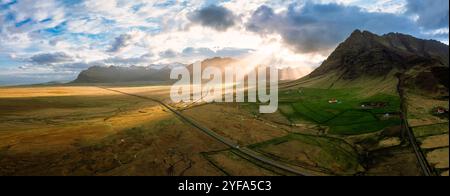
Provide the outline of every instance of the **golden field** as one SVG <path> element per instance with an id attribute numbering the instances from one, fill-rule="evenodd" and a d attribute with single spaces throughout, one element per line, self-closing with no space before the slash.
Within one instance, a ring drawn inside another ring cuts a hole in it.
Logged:
<path id="1" fill-rule="evenodd" d="M 0 88 L 0 175 L 221 175 L 221 173 L 200 156 L 200 152 L 223 149 L 224 146 L 191 127 L 184 124 L 156 103 L 151 101 L 121 94 L 96 87 L 65 87 L 32 87 Z M 116 89 L 138 94 L 143 93 L 160 98 L 167 88 L 152 86 L 150 87 L 124 87 Z"/>
<path id="2" fill-rule="evenodd" d="M 286 164 L 298 169 L 310 171 L 319 175 L 385 175 L 391 173 L 394 166 L 398 169 L 397 175 L 416 175 L 414 167 L 401 167 L 405 160 L 411 161 L 410 152 L 400 152 L 408 156 L 404 158 L 392 158 L 391 162 L 381 163 L 377 161 L 369 164 L 360 160 L 366 149 L 372 149 L 372 143 L 368 146 L 360 145 L 379 137 L 383 130 L 373 134 L 341 137 L 326 135 L 327 127 L 311 124 L 292 124 L 289 119 L 279 112 L 272 114 L 259 114 L 257 104 L 218 103 L 172 104 L 169 98 L 170 85 L 128 86 L 107 85 L 101 86 L 65 86 L 0 87 L 0 175 L 154 175 L 158 176 L 177 175 L 209 176 L 226 175 L 293 175 L 291 173 L 272 167 L 233 150 L 181 119 L 153 100 L 158 100 L 171 105 L 183 114 L 218 134 L 235 142 L 242 147 L 247 147 L 267 158 Z M 388 155 L 380 154 L 376 159 L 385 160 Z M 398 144 L 381 147 L 376 143 L 377 149 L 389 148 Z"/>

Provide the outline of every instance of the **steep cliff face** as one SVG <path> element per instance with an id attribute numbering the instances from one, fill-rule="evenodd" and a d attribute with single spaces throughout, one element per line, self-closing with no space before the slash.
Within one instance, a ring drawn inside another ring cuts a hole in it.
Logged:
<path id="1" fill-rule="evenodd" d="M 347 40 L 338 46 L 334 52 L 329 57 L 321 66 L 310 74 L 309 77 L 314 77 L 326 74 L 331 71 L 337 71 L 342 72 L 342 78 L 352 80 L 366 75 L 373 76 L 383 76 L 393 70 L 397 70 L 402 71 L 407 70 L 417 65 L 430 66 L 448 66 L 449 59 L 448 46 L 439 42 L 431 40 L 421 40 L 408 35 L 392 33 L 381 36 L 376 35 L 366 31 L 362 32 L 358 30 L 353 32 Z"/>
<path id="2" fill-rule="evenodd" d="M 407 84 L 414 88 L 429 92 L 448 91 L 449 46 L 434 40 L 423 40 L 407 35 L 396 33 L 391 33 L 380 36 L 369 32 L 356 30 L 351 34 L 349 38 L 339 45 L 323 64 L 307 76 L 297 82 L 312 81 L 317 78 L 330 78 L 330 82 L 343 84 L 344 83 L 349 84 L 353 81 L 358 81 L 370 79 L 373 80 L 377 79 L 392 80 L 396 73 L 403 73 L 408 75 L 408 79 Z M 326 89 L 334 85 L 324 85 Z M 322 86 L 327 82 L 321 82 Z"/>

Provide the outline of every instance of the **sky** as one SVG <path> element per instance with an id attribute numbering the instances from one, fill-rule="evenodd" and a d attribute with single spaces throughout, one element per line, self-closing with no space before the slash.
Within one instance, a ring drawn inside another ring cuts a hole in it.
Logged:
<path id="1" fill-rule="evenodd" d="M 258 63 L 282 67 L 300 67 L 306 74 L 314 69 L 332 52 L 334 48 L 356 29 L 366 30 L 379 34 L 394 32 L 409 34 L 424 39 L 433 39 L 449 44 L 449 0 L 443 0 L 255 0 L 79 0 L 0 0 L 0 85 L 38 83 L 53 81 L 66 81 L 74 79 L 80 71 L 92 66 L 143 66 L 179 63 L 188 64 L 204 59 L 218 56 L 223 57 L 245 58 Z"/>

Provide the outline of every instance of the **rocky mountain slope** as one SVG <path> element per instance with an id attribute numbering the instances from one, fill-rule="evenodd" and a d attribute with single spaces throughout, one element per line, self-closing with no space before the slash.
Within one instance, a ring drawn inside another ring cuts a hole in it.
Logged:
<path id="1" fill-rule="evenodd" d="M 392 90 L 397 82 L 396 75 L 400 73 L 407 75 L 407 83 L 411 88 L 430 93 L 444 94 L 448 92 L 449 54 L 449 50 L 448 45 L 432 40 L 423 40 L 407 35 L 396 33 L 391 33 L 380 36 L 369 32 L 356 30 L 351 34 L 349 38 L 339 45 L 323 64 L 311 73 L 301 79 L 287 85 L 292 86 L 301 85 L 322 88 L 357 87 L 375 87 L 384 88 Z"/>

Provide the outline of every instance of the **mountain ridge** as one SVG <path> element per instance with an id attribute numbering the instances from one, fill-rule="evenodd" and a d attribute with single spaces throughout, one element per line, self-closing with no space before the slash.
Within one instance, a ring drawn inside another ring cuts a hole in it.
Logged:
<path id="1" fill-rule="evenodd" d="M 331 55 L 326 59 L 322 65 L 308 75 L 312 77 L 318 76 L 327 71 L 338 68 L 344 68 L 345 73 L 343 75 L 344 79 L 355 79 L 356 72 L 364 70 L 369 74 L 376 75 L 384 75 L 393 69 L 409 69 L 411 64 L 420 62 L 434 60 L 439 62 L 434 62 L 448 65 L 448 46 L 439 42 L 432 40 L 422 40 L 408 35 L 397 33 L 391 33 L 380 36 L 367 31 L 355 30 L 348 39 L 341 43 Z"/>
<path id="2" fill-rule="evenodd" d="M 388 88 L 390 92 L 395 92 L 396 74 L 400 73 L 406 74 L 408 79 L 406 83 L 413 88 L 417 88 L 421 91 L 425 91 L 429 93 L 448 94 L 448 77 L 440 73 L 448 73 L 449 62 L 448 47 L 449 46 L 434 40 L 423 40 L 409 35 L 398 33 L 390 33 L 379 36 L 368 31 L 355 30 L 345 41 L 341 43 L 319 67 L 305 77 L 285 85 L 289 87 L 302 86 L 307 86 L 319 88 L 367 87 L 365 88 L 371 88 L 379 86 L 380 90 L 385 90 L 382 88 Z"/>
<path id="3" fill-rule="evenodd" d="M 71 83 L 109 83 L 124 82 L 147 81 L 166 81 L 170 76 L 170 70 L 167 66 L 160 69 L 157 69 L 149 67 L 132 66 L 128 67 L 112 66 L 93 66 L 81 72 L 76 79 Z"/>
<path id="4" fill-rule="evenodd" d="M 152 81 L 156 82 L 171 81 L 170 76 L 170 72 L 174 67 L 185 66 L 192 74 L 193 64 L 188 65 L 178 64 L 173 65 L 168 64 L 163 66 L 157 66 L 153 65 L 147 66 L 130 66 L 126 67 L 118 66 L 94 66 L 82 71 L 72 83 L 110 83 L 131 82 Z M 238 64 L 238 60 L 226 57 L 213 57 L 202 61 L 202 70 L 210 66 L 218 68 L 223 71 L 228 65 Z M 298 79 L 301 74 L 301 69 L 288 67 L 288 68 L 279 69 L 279 80 L 293 80 Z"/>

